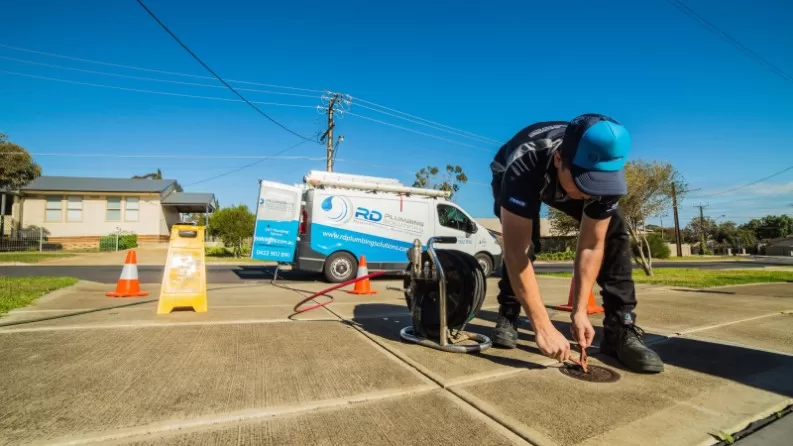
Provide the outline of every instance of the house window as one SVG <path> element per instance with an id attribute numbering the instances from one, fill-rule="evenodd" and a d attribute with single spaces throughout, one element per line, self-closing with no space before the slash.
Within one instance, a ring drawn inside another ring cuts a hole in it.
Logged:
<path id="1" fill-rule="evenodd" d="M 81 196 L 69 196 L 67 202 L 67 222 L 78 222 L 82 221 L 83 205 L 83 201 Z"/>
<path id="2" fill-rule="evenodd" d="M 46 200 L 45 221 L 53 222 L 57 222 L 62 221 L 63 216 L 62 201 L 62 196 L 47 196 Z"/>
<path id="3" fill-rule="evenodd" d="M 438 221 L 442 226 L 457 230 L 464 231 L 472 224 L 471 220 L 457 208 L 446 204 L 439 204 L 437 207 L 438 217 Z"/>
<path id="4" fill-rule="evenodd" d="M 125 218 L 126 221 L 139 221 L 139 197 L 126 197 Z"/>
<path id="5" fill-rule="evenodd" d="M 121 197 L 107 197 L 107 201 L 106 218 L 107 221 L 121 221 Z"/>

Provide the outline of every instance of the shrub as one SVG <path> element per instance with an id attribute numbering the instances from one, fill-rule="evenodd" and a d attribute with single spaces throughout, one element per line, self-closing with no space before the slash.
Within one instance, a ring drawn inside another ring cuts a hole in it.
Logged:
<path id="1" fill-rule="evenodd" d="M 656 234 L 649 234 L 646 238 L 650 248 L 652 258 L 659 259 L 668 259 L 671 255 L 671 251 L 668 245 L 661 237 Z M 636 243 L 632 241 L 632 249 L 634 255 L 638 256 L 638 249 Z M 648 254 L 646 245 L 642 244 L 642 248 L 645 256 L 649 255 Z"/>
<path id="2" fill-rule="evenodd" d="M 560 251 L 562 252 L 543 253 L 539 253 L 535 256 L 537 260 L 554 261 L 560 261 L 575 260 L 575 251 Z"/>

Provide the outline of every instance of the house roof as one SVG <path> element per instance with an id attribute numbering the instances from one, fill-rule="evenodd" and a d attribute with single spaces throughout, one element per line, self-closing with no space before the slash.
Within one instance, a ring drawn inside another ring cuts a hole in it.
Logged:
<path id="1" fill-rule="evenodd" d="M 772 247 L 793 247 L 793 237 L 788 237 L 784 238 L 779 238 L 775 240 L 769 242 L 767 246 Z"/>
<path id="2" fill-rule="evenodd" d="M 496 233 L 501 234 L 502 228 L 500 220 L 496 218 L 477 218 L 476 220 L 483 226 L 487 229 Z M 548 237 L 559 236 L 561 235 L 554 232 L 551 227 L 548 218 L 540 218 L 540 237 Z"/>
<path id="3" fill-rule="evenodd" d="M 53 191 L 76 192 L 80 191 L 91 192 L 124 192 L 147 193 L 161 193 L 170 186 L 176 183 L 176 180 L 162 180 L 115 178 L 83 177 L 49 176 L 40 176 L 27 185 L 20 189 L 23 191 Z"/>
<path id="4" fill-rule="evenodd" d="M 161 202 L 163 206 L 176 207 L 182 212 L 188 213 L 195 212 L 207 212 L 207 207 L 210 212 L 215 211 L 216 201 L 214 194 L 210 193 L 186 193 L 174 192 L 165 197 Z"/>

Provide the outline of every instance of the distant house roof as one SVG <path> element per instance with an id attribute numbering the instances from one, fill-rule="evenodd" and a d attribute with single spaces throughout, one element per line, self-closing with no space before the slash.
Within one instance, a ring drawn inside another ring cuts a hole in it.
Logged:
<path id="1" fill-rule="evenodd" d="M 477 221 L 488 230 L 501 234 L 502 230 L 501 224 L 498 218 L 478 218 Z M 546 218 L 540 218 L 540 237 L 551 237 L 561 235 L 555 233 L 550 226 L 550 221 Z"/>
<path id="2" fill-rule="evenodd" d="M 111 192 L 120 193 L 124 192 L 143 193 L 161 193 L 169 187 L 175 184 L 177 180 L 160 180 L 116 178 L 80 177 L 50 176 L 42 176 L 37 178 L 20 190 L 25 191 L 53 191 L 76 192 L 82 191 L 89 192 Z"/>
<path id="3" fill-rule="evenodd" d="M 769 242 L 768 245 L 770 247 L 793 247 L 793 237 L 787 237 L 785 238 L 779 238 Z"/>
<path id="4" fill-rule="evenodd" d="M 217 203 L 214 194 L 210 193 L 187 193 L 173 192 L 163 199 L 161 203 L 165 206 L 178 208 L 179 212 L 188 213 L 214 212 Z"/>

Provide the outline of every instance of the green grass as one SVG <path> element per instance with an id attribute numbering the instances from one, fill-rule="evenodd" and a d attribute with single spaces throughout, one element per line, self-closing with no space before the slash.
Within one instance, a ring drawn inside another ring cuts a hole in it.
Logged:
<path id="1" fill-rule="evenodd" d="M 45 294 L 77 283 L 78 279 L 70 277 L 0 277 L 0 315 L 4 314 L 13 309 L 27 306 L 35 300 Z"/>
<path id="2" fill-rule="evenodd" d="M 731 261 L 752 260 L 746 256 L 726 256 L 728 255 L 704 256 L 695 255 L 679 257 L 672 255 L 666 259 L 653 259 L 654 262 L 659 261 L 682 262 L 689 261 L 693 262 L 724 261 Z"/>
<path id="3" fill-rule="evenodd" d="M 0 253 L 0 263 L 9 263 L 13 262 L 30 263 L 37 263 L 42 260 L 50 258 L 58 258 L 71 257 L 76 254 L 70 253 L 52 253 L 30 252 L 9 252 L 7 253 Z"/>
<path id="4" fill-rule="evenodd" d="M 793 281 L 793 271 L 761 270 L 741 270 L 737 269 L 721 270 L 711 270 L 680 268 L 653 268 L 653 276 L 648 276 L 640 269 L 634 269 L 633 274 L 633 279 L 637 283 L 698 288 L 704 288 L 716 286 L 734 285 L 756 283 L 779 282 Z M 551 273 L 538 273 L 538 275 L 561 277 L 572 277 L 572 272 L 555 272 Z"/>

